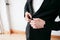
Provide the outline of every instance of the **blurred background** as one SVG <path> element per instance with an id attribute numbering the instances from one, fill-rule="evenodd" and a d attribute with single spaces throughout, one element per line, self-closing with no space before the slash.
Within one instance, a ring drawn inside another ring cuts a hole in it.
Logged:
<path id="1" fill-rule="evenodd" d="M 25 40 L 25 34 L 26 24 L 27 24 L 24 18 L 24 8 L 26 1 L 27 0 L 0 0 L 0 40 L 9 40 L 9 39 L 12 40 L 20 40 L 18 39 L 23 40 Z M 52 34 L 52 39 L 50 40 L 60 40 L 60 31 L 56 31 L 52 30 L 51 36 Z M 56 20 L 59 20 L 58 18 L 60 17 L 58 16 L 57 16 Z M 3 34 L 3 35 L 2 36 L 2 34 Z M 6 36 L 6 34 L 7 34 L 7 35 Z M 12 34 L 13 34 L 13 35 L 12 36 Z M 7 39 L 7 37 L 8 37 L 8 38 Z M 3 38 L 4 38 L 5 39 L 3 39 Z M 16 38 L 17 39 L 15 39 L 15 38 Z"/>

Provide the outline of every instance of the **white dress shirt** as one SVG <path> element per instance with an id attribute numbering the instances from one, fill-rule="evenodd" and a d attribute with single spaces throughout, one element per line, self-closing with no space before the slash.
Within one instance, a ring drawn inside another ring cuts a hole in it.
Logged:
<path id="1" fill-rule="evenodd" d="M 33 6 L 34 12 L 37 12 L 38 10 L 41 6 L 44 0 L 33 0 Z"/>

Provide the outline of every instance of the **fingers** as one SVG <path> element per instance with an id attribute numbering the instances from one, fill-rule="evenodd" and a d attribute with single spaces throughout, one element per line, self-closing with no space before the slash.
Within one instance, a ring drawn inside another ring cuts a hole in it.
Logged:
<path id="1" fill-rule="evenodd" d="M 30 19 L 32 18 L 32 16 L 29 12 L 27 17 Z"/>
<path id="2" fill-rule="evenodd" d="M 27 12 L 26 11 L 25 16 L 28 18 L 32 18 L 31 14 Z"/>
<path id="3" fill-rule="evenodd" d="M 35 19 L 34 17 L 33 20 L 32 19 L 30 23 L 33 28 L 36 29 L 44 28 L 45 22 L 44 20 L 37 18 Z"/>
<path id="4" fill-rule="evenodd" d="M 33 18 L 34 21 L 39 21 L 43 23 L 40 24 L 44 23 L 45 25 L 45 21 L 43 19 L 37 18 Z"/>
<path id="5" fill-rule="evenodd" d="M 25 20 L 28 22 L 30 22 L 32 17 L 30 13 L 26 12 L 25 15 Z"/>
<path id="6" fill-rule="evenodd" d="M 35 29 L 44 28 L 44 26 L 41 22 L 33 20 L 30 22 L 30 23 L 33 28 Z"/>
<path id="7" fill-rule="evenodd" d="M 36 22 L 32 20 L 30 23 L 33 28 L 36 29 L 37 27 L 36 23 L 34 23 Z"/>

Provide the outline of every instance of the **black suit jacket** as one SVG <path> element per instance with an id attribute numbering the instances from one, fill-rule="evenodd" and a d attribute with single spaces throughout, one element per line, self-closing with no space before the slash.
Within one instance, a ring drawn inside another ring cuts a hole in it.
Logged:
<path id="1" fill-rule="evenodd" d="M 44 28 L 52 30 L 60 30 L 60 22 L 56 22 L 54 21 L 58 14 L 60 18 L 60 0 L 44 0 L 44 1 L 39 9 L 35 14 L 34 11 L 34 10 L 32 6 L 32 0 L 27 0 L 24 10 L 24 12 L 28 12 L 31 13 L 32 17 L 35 18 L 40 18 L 46 21 L 45 27 Z M 33 13 L 34 13 L 34 14 L 33 15 Z"/>
<path id="2" fill-rule="evenodd" d="M 58 14 L 60 17 L 60 0 L 44 0 L 44 1 L 38 11 L 34 13 L 34 10 L 32 6 L 32 0 L 27 0 L 26 4 L 24 9 L 26 9 L 23 11 L 31 13 L 32 17 L 35 18 L 40 18 L 46 21 L 46 23 L 43 29 L 33 29 L 29 23 L 27 25 L 26 32 L 26 36 L 27 40 L 50 40 L 51 30 L 60 30 L 60 22 L 56 22 L 54 21 Z"/>

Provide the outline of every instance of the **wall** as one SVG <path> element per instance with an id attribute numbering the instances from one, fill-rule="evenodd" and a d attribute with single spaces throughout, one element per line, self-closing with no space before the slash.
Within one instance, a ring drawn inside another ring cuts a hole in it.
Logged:
<path id="1" fill-rule="evenodd" d="M 10 12 L 11 21 L 11 25 L 12 29 L 21 30 L 25 31 L 26 25 L 26 23 L 24 17 L 24 6 L 26 1 L 22 0 L 9 0 L 9 4 L 11 4 L 9 6 L 10 10 L 9 8 Z"/>
<path id="2" fill-rule="evenodd" d="M 8 15 L 6 8 L 6 4 L 5 0 L 0 0 L 0 20 L 1 20 L 3 25 L 2 26 L 4 27 L 2 28 L 6 30 L 3 31 L 9 31 L 10 27 L 9 29 L 9 22 L 8 17 L 7 13 Z"/>

